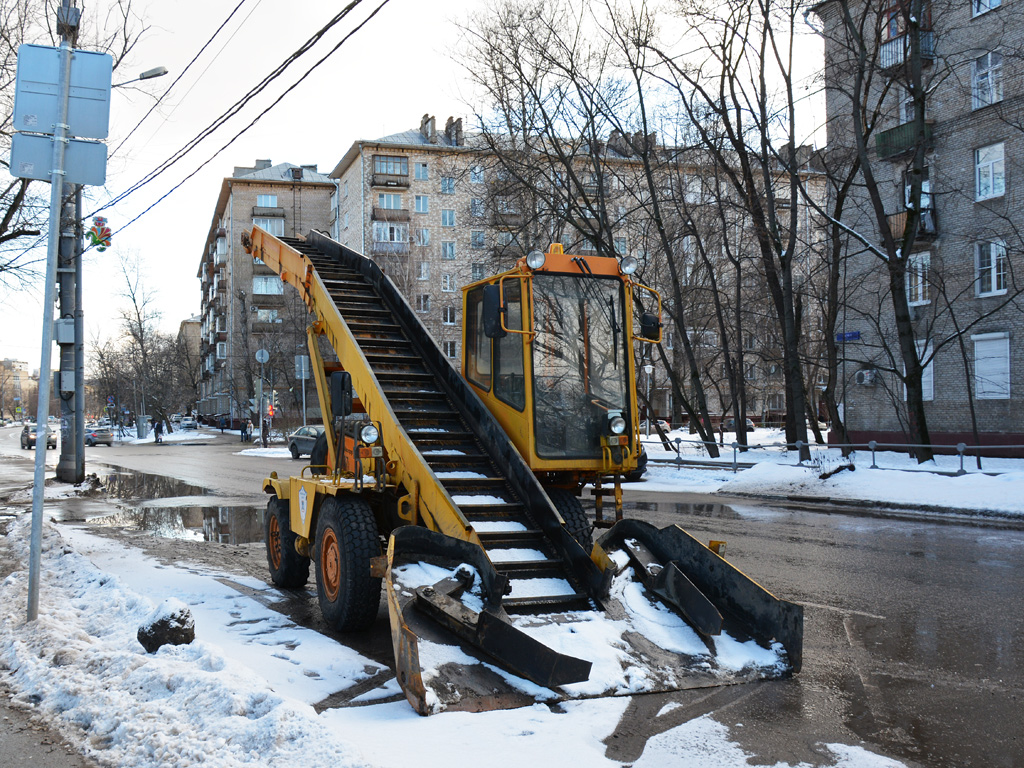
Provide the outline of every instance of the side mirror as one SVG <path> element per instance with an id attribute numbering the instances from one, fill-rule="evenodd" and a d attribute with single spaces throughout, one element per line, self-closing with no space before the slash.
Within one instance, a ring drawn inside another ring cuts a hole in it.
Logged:
<path id="1" fill-rule="evenodd" d="M 640 318 L 640 333 L 642 338 L 652 341 L 657 341 L 660 336 L 660 332 L 662 325 L 658 316 L 654 313 L 644 312 Z"/>
<path id="2" fill-rule="evenodd" d="M 352 393 L 351 374 L 346 371 L 336 371 L 331 374 L 330 381 L 330 389 L 332 418 L 344 418 L 352 413 Z"/>
<path id="3" fill-rule="evenodd" d="M 500 285 L 485 285 L 483 289 L 482 314 L 482 323 L 485 336 L 492 339 L 504 338 L 508 333 L 502 328 L 501 317 L 504 309 L 501 305 Z"/>

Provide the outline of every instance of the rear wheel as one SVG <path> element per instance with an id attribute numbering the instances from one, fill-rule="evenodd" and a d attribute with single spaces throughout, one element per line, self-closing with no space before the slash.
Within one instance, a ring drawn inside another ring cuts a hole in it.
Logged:
<path id="1" fill-rule="evenodd" d="M 361 498 L 340 496 L 325 498 L 320 509 L 314 553 L 316 564 L 316 579 L 319 604 L 325 621 L 335 629 L 344 632 L 365 629 L 373 623 L 377 615 L 381 592 L 381 579 L 371 577 L 371 559 L 381 554 L 377 527 L 371 506 Z"/>
<path id="2" fill-rule="evenodd" d="M 271 578 L 275 585 L 288 588 L 301 587 L 308 581 L 310 558 L 300 555 L 295 548 L 296 535 L 290 527 L 288 502 L 280 500 L 275 494 L 268 503 L 264 522 L 266 550 Z"/>
<path id="3" fill-rule="evenodd" d="M 292 443 L 289 448 L 291 456 L 293 460 L 298 460 L 300 457 L 300 453 L 298 448 L 296 444 Z"/>
<path id="4" fill-rule="evenodd" d="M 590 521 L 578 497 L 568 490 L 560 488 L 545 488 L 546 492 L 565 522 L 567 530 L 580 544 L 589 555 L 593 549 L 592 530 Z"/>

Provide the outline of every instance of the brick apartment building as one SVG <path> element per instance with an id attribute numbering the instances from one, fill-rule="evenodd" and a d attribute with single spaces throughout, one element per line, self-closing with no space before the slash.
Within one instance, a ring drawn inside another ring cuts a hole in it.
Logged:
<path id="1" fill-rule="evenodd" d="M 215 424 L 223 417 L 235 425 L 250 416 L 249 399 L 254 397 L 261 370 L 268 390 L 300 392 L 294 379 L 294 356 L 305 353 L 306 312 L 294 292 L 286 293 L 279 277 L 268 267 L 244 252 L 240 235 L 258 225 L 275 235 L 293 236 L 304 235 L 313 229 L 328 231 L 331 221 L 331 200 L 336 184 L 312 165 L 273 164 L 268 160 L 258 160 L 253 167 L 236 167 L 231 177 L 224 178 L 196 275 L 201 279 L 199 416 Z M 258 349 L 267 349 L 271 357 L 263 367 L 254 359 Z"/>
<path id="2" fill-rule="evenodd" d="M 868 99 L 881 106 L 878 127 L 869 140 L 871 167 L 885 195 L 883 202 L 894 237 L 900 240 L 905 232 L 915 149 L 924 144 L 924 164 L 917 235 L 906 256 L 906 291 L 917 349 L 922 356 L 924 408 L 932 444 L 973 443 L 972 406 L 982 445 L 1024 445 L 1024 410 L 1021 406 L 1024 357 L 1019 275 L 1024 244 L 1019 227 L 1024 203 L 1024 175 L 1018 176 L 1024 141 L 1020 120 L 1022 60 L 1015 55 L 1024 25 L 1001 0 L 959 0 L 953 3 L 924 2 L 919 19 L 907 2 L 872 10 L 850 3 L 856 15 L 863 12 L 880 36 L 870 47 L 875 80 Z M 906 394 L 898 375 L 902 370 L 885 265 L 852 237 L 843 279 L 845 309 L 838 328 L 845 358 L 845 419 L 852 441 L 907 442 Z M 824 25 L 829 152 L 851 151 L 850 90 L 856 68 L 841 23 L 840 2 L 825 1 L 815 9 Z M 881 229 L 862 188 L 847 207 L 843 223 L 872 243 L 881 242 Z"/>

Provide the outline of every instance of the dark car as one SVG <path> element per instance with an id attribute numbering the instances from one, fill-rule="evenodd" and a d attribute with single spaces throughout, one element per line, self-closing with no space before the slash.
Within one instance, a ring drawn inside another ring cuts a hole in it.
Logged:
<path id="1" fill-rule="evenodd" d="M 300 428 L 291 434 L 288 439 L 288 448 L 293 459 L 299 459 L 301 455 L 310 455 L 318 437 L 324 432 L 323 426 L 306 426 Z"/>
<path id="2" fill-rule="evenodd" d="M 20 439 L 22 449 L 34 448 L 36 444 L 36 439 L 38 427 L 34 424 L 26 424 L 22 431 Z M 44 427 L 46 431 L 46 447 L 56 449 L 56 434 L 54 430 Z"/>
<path id="3" fill-rule="evenodd" d="M 84 438 L 85 445 L 90 447 L 100 445 L 112 446 L 113 442 L 113 433 L 111 427 L 99 426 L 97 423 L 92 425 L 87 425 Z"/>
<path id="4" fill-rule="evenodd" d="M 732 418 L 728 418 L 723 424 L 724 431 L 735 432 L 736 420 Z M 746 421 L 746 431 L 750 432 L 755 429 L 754 423 L 748 418 Z"/>

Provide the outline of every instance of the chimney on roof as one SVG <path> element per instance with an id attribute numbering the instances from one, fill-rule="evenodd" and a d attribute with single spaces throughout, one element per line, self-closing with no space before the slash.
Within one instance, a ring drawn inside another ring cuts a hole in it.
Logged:
<path id="1" fill-rule="evenodd" d="M 257 171 L 266 169 L 272 166 L 271 160 L 267 159 L 257 159 L 255 162 L 255 168 Z"/>
<path id="2" fill-rule="evenodd" d="M 436 126 L 435 118 L 425 113 L 421 119 L 420 130 L 425 139 L 432 143 L 437 143 Z"/>
<path id="3" fill-rule="evenodd" d="M 445 132 L 445 136 L 449 144 L 456 146 L 461 146 L 463 142 L 463 135 L 462 122 L 461 118 L 457 119 L 450 116 L 446 123 Z"/>
<path id="4" fill-rule="evenodd" d="M 293 181 L 301 181 L 303 178 L 303 168 L 298 166 L 294 166 L 289 169 L 291 177 Z"/>

